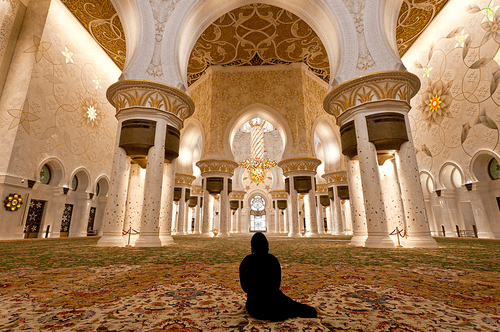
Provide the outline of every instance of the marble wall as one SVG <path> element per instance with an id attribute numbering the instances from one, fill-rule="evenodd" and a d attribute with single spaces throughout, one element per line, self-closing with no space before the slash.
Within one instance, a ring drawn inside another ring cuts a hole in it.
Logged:
<path id="1" fill-rule="evenodd" d="M 438 219 L 433 233 L 437 234 L 443 224 L 448 225 L 447 218 L 457 219 L 456 225 L 470 230 L 472 224 L 463 222 L 470 209 L 460 209 L 460 202 L 466 202 L 471 200 L 463 184 L 480 181 L 491 182 L 490 194 L 493 198 L 500 195 L 488 174 L 487 161 L 478 167 L 473 162 L 481 155 L 488 155 L 489 161 L 500 153 L 499 127 L 500 121 L 500 90 L 498 86 L 500 82 L 500 34 L 497 30 L 500 22 L 500 1 L 476 0 L 466 4 L 462 1 L 450 1 L 440 14 L 403 58 L 406 67 L 421 78 L 421 89 L 412 102 L 412 109 L 410 113 L 411 125 L 420 171 L 425 173 L 425 182 L 430 176 L 430 186 L 424 186 L 427 193 L 432 200 L 431 219 Z M 484 203 L 491 212 L 492 236 L 500 230 L 500 215 L 494 199 Z M 446 190 L 446 195 L 438 197 L 434 190 Z"/>

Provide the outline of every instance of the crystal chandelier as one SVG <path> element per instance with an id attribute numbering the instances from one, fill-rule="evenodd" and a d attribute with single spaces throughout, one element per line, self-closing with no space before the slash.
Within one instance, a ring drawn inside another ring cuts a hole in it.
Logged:
<path id="1" fill-rule="evenodd" d="M 252 180 L 257 183 L 261 182 L 264 179 L 266 170 L 267 170 L 277 165 L 277 162 L 273 160 L 268 158 L 264 158 L 264 126 L 265 122 L 259 118 L 255 118 L 250 122 L 251 146 L 251 158 L 249 158 L 239 162 L 239 166 L 240 166 L 246 169 L 250 172 Z"/>

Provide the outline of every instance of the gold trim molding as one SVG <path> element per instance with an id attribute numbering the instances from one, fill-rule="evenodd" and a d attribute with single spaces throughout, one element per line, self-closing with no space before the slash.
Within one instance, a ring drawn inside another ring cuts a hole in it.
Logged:
<path id="1" fill-rule="evenodd" d="M 326 184 L 317 184 L 316 187 L 316 194 L 324 194 L 328 192 L 328 185 Z"/>
<path id="2" fill-rule="evenodd" d="M 338 171 L 340 172 L 334 172 L 323 174 L 322 177 L 327 183 L 328 184 L 332 184 L 338 182 L 347 182 L 347 172 L 343 171 Z"/>
<path id="3" fill-rule="evenodd" d="M 200 185 L 192 185 L 191 188 L 191 195 L 201 195 L 203 193 L 202 188 Z"/>
<path id="4" fill-rule="evenodd" d="M 123 80 L 112 84 L 108 89 L 106 95 L 109 102 L 119 111 L 129 108 L 136 107 L 142 107 L 151 108 L 173 114 L 182 121 L 192 115 L 195 108 L 194 103 L 189 96 L 180 90 L 170 86 L 156 82 L 144 80 Z"/>
<path id="5" fill-rule="evenodd" d="M 191 185 L 192 183 L 196 178 L 195 176 L 187 174 L 181 173 L 175 173 L 175 184 L 184 184 Z"/>
<path id="6" fill-rule="evenodd" d="M 242 200 L 246 194 L 246 192 L 242 191 L 232 191 L 229 195 L 229 199 L 235 199 Z"/>
<path id="7" fill-rule="evenodd" d="M 278 166 L 282 168 L 284 174 L 286 177 L 288 173 L 292 172 L 305 171 L 316 172 L 317 167 L 321 164 L 320 160 L 312 158 L 295 158 L 283 160 L 278 163 Z"/>
<path id="8" fill-rule="evenodd" d="M 270 191 L 269 193 L 273 199 L 278 199 L 282 198 L 283 199 L 287 199 L 288 197 L 288 196 L 287 192 L 283 190 L 284 191 Z"/>
<path id="9" fill-rule="evenodd" d="M 351 108 L 360 105 L 371 102 L 386 100 L 400 100 L 410 104 L 410 99 L 419 91 L 420 85 L 420 81 L 418 77 L 411 73 L 403 71 L 388 71 L 373 73 L 361 76 L 345 82 L 334 88 L 325 98 L 323 104 L 324 109 L 329 113 L 337 117 Z"/>
<path id="10" fill-rule="evenodd" d="M 234 170 L 239 166 L 236 162 L 230 160 L 214 159 L 209 159 L 205 160 L 199 160 L 196 164 L 200 169 L 202 175 L 205 175 L 207 173 L 218 172 L 227 173 L 232 176 L 234 174 Z"/>

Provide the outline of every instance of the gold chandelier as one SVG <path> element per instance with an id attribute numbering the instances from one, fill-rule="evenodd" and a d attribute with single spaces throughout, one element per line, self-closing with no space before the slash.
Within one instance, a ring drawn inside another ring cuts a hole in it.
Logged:
<path id="1" fill-rule="evenodd" d="M 277 165 L 276 161 L 268 158 L 264 158 L 264 127 L 265 121 L 258 118 L 250 123 L 251 145 L 251 158 L 243 160 L 238 163 L 240 167 L 247 169 L 250 173 L 251 177 L 254 182 L 258 183 L 264 180 L 266 170 L 267 170 Z"/>

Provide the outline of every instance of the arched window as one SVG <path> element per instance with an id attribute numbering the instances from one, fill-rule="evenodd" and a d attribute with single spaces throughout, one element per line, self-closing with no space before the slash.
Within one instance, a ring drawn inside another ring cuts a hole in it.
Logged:
<path id="1" fill-rule="evenodd" d="M 42 166 L 40 173 L 40 182 L 43 184 L 49 184 L 51 180 L 52 176 L 52 173 L 50 167 L 46 164 Z"/>
<path id="2" fill-rule="evenodd" d="M 78 186 L 78 177 L 75 175 L 72 180 L 72 190 L 75 191 L 77 190 Z"/>
<path id="3" fill-rule="evenodd" d="M 250 231 L 267 231 L 266 222 L 265 201 L 263 197 L 259 195 L 257 195 L 252 198 L 250 203 L 251 207 L 250 216 Z"/>
<path id="4" fill-rule="evenodd" d="M 488 165 L 488 169 L 490 177 L 494 180 L 499 179 L 500 177 L 500 165 L 496 158 L 492 158 Z"/>

